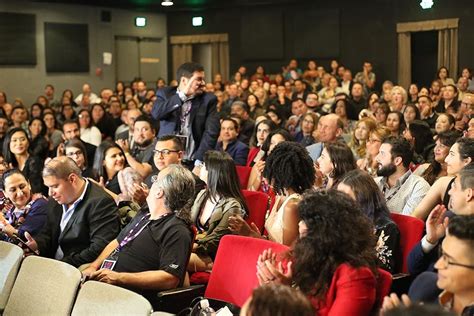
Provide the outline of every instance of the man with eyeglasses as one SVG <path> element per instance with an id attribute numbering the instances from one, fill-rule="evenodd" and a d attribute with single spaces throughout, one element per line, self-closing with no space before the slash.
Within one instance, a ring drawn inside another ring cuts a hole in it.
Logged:
<path id="1" fill-rule="evenodd" d="M 184 150 L 183 142 L 177 135 L 166 135 L 159 138 L 154 147 L 153 154 L 153 162 L 156 169 L 152 174 L 145 179 L 145 186 L 134 185 L 129 193 L 138 204 L 142 205 L 149 194 L 149 190 L 147 188 L 151 187 L 153 181 L 161 171 L 170 165 L 175 164 L 181 164 L 182 158 L 183 160 Z M 196 175 L 193 173 L 195 181 L 195 195 L 205 187 L 205 183 Z"/>
<path id="2" fill-rule="evenodd" d="M 467 316 L 474 315 L 474 214 L 454 216 L 449 222 L 446 232 L 446 236 L 443 241 L 440 250 L 440 255 L 435 265 L 437 272 L 437 278 L 431 277 L 431 281 L 436 280 L 436 285 L 442 292 L 438 297 L 439 304 L 446 310 L 453 312 L 457 315 Z M 411 296 L 402 295 L 401 301 L 397 295 L 393 293 L 384 299 L 382 310 L 384 312 L 395 307 L 402 305 L 410 305 L 412 301 L 419 301 L 416 296 L 415 290 L 410 289 Z M 425 291 L 428 283 L 423 281 L 423 288 L 418 284 L 421 277 L 427 278 L 435 274 L 431 272 L 427 272 L 413 282 L 412 287 L 418 287 L 418 290 Z"/>

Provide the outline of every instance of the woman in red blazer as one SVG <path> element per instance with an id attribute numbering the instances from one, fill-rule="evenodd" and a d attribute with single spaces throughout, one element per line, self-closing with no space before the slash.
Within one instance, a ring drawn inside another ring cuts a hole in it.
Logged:
<path id="1" fill-rule="evenodd" d="M 374 233 L 373 225 L 354 202 L 344 193 L 332 190 L 326 191 L 322 191 L 306 193 L 298 207 L 300 218 L 299 228 L 300 238 L 296 243 L 292 252 L 292 259 L 285 269 L 281 263 L 276 264 L 276 255 L 268 250 L 260 255 L 257 264 L 257 276 L 261 284 L 273 282 L 297 285 L 310 299 L 318 315 L 338 315 L 365 316 L 374 313 L 376 308 L 375 304 L 377 295 L 377 262 L 375 248 L 376 239 Z"/>

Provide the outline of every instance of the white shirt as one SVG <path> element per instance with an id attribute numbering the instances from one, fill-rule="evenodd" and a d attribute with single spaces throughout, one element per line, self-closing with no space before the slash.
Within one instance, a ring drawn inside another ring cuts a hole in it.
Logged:
<path id="1" fill-rule="evenodd" d="M 81 128 L 80 131 L 80 139 L 85 142 L 92 144 L 96 146 L 99 146 L 102 141 L 102 135 L 99 129 L 95 126 L 91 126 L 90 128 Z"/>
<path id="2" fill-rule="evenodd" d="M 387 201 L 387 206 L 391 212 L 398 213 L 405 215 L 410 215 L 425 196 L 430 187 L 430 185 L 421 177 L 414 174 L 409 170 L 399 178 L 394 186 L 390 188 L 385 177 L 377 177 L 375 180 L 379 188 L 383 193 Z"/>

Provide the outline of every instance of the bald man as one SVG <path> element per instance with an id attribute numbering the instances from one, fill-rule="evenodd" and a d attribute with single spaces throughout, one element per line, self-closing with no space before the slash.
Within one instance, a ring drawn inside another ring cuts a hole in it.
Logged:
<path id="1" fill-rule="evenodd" d="M 340 119 L 336 114 L 330 114 L 323 116 L 319 119 L 318 126 L 316 132 L 316 138 L 320 141 L 312 145 L 306 147 L 313 161 L 315 161 L 320 157 L 323 147 L 323 143 L 328 142 L 335 142 L 340 139 L 343 132 L 343 123 Z"/>

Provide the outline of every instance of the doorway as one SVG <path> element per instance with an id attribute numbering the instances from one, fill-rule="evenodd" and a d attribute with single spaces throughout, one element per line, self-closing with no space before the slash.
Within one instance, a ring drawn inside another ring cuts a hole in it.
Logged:
<path id="1" fill-rule="evenodd" d="M 430 87 L 431 83 L 435 76 L 437 70 L 438 56 L 438 31 L 423 31 L 421 32 L 413 32 L 411 35 L 411 47 L 412 51 L 411 58 L 411 63 L 412 67 L 411 72 L 412 83 L 417 84 L 419 88 L 423 86 Z"/>
<path id="2" fill-rule="evenodd" d="M 210 43 L 208 44 L 197 44 L 192 46 L 192 52 L 193 60 L 203 66 L 205 70 L 205 81 L 208 82 L 212 82 L 212 75 L 214 72 L 212 68 L 212 54 L 211 45 Z"/>
<path id="3" fill-rule="evenodd" d="M 126 84 L 130 84 L 135 78 L 141 78 L 147 85 L 147 87 L 155 87 L 157 79 L 166 77 L 166 65 L 164 57 L 166 53 L 166 47 L 160 38 L 146 38 L 127 36 L 115 36 L 116 67 L 116 81 L 122 81 Z"/>

